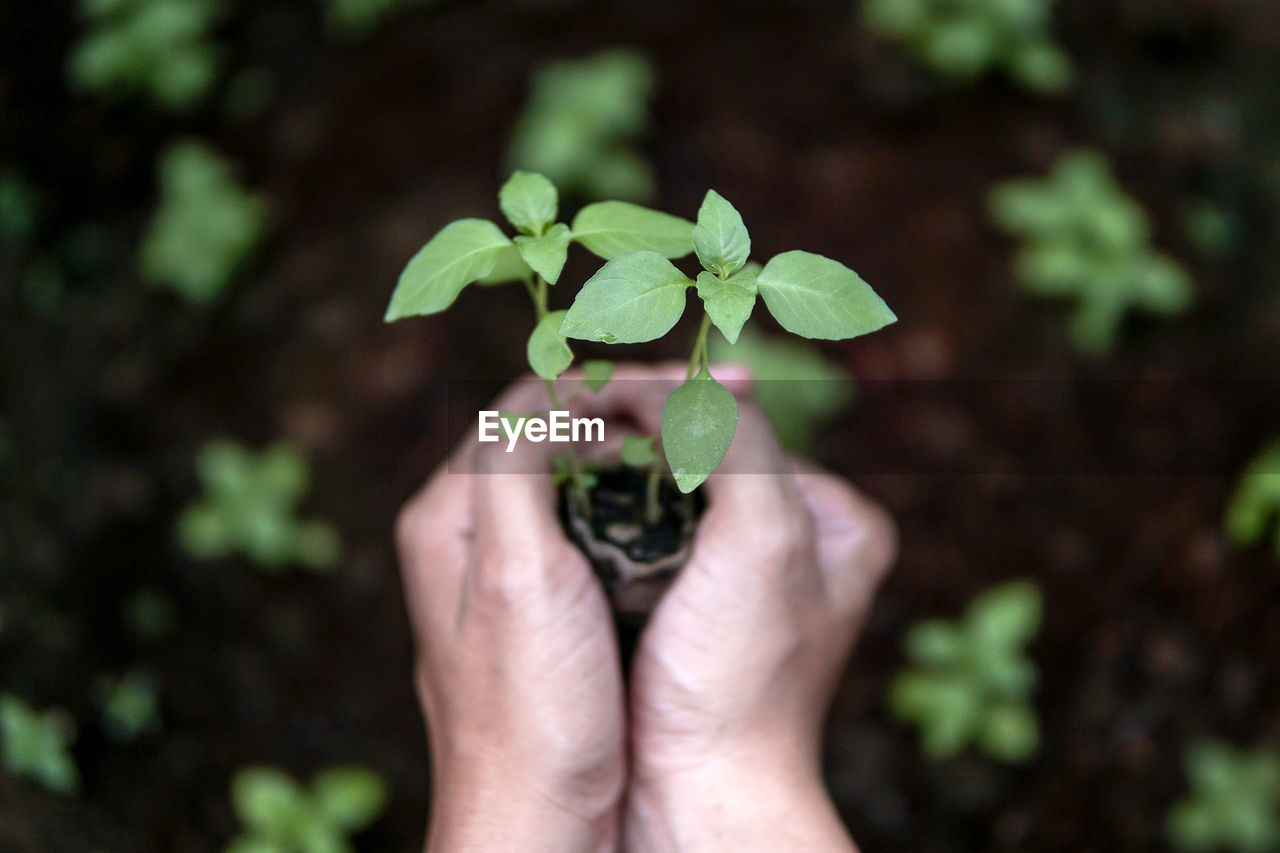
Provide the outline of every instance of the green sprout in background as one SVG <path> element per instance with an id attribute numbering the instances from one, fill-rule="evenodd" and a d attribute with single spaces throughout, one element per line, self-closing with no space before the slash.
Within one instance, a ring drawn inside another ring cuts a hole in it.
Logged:
<path id="1" fill-rule="evenodd" d="M 266 203 L 237 183 L 233 166 L 202 142 L 192 140 L 173 144 L 162 154 L 159 165 L 160 202 L 142 243 L 141 258 L 143 276 L 153 283 L 169 286 L 192 304 L 208 304 L 218 299 L 264 235 L 267 223 Z"/>
<path id="2" fill-rule="evenodd" d="M 1062 155 L 1044 180 L 1020 179 L 1002 183 L 990 195 L 992 218 L 1003 231 L 1023 239 L 1014 260 L 1014 275 L 1026 290 L 1036 295 L 1075 299 L 1077 303 L 1070 327 L 1071 338 L 1079 350 L 1096 357 L 1108 353 L 1114 346 L 1126 315 L 1135 309 L 1166 316 L 1186 311 L 1194 293 L 1189 275 L 1174 259 L 1151 248 L 1152 229 L 1145 211 L 1116 184 L 1104 159 L 1095 152 L 1076 150 Z"/>
<path id="3" fill-rule="evenodd" d="M 1271 444 L 1251 462 L 1242 475 L 1226 511 L 1224 525 L 1227 538 L 1235 545 L 1242 548 L 1255 547 L 1263 541 L 1274 524 L 1274 551 L 1276 559 L 1280 561 L 1280 439 Z"/>
<path id="4" fill-rule="evenodd" d="M 347 38 L 362 38 L 368 36 L 390 17 L 400 11 L 431 4 L 436 0 L 327 0 L 326 23 L 336 33 Z"/>
<path id="5" fill-rule="evenodd" d="M 766 335 L 748 327 L 743 329 L 736 344 L 731 344 L 721 335 L 712 336 L 708 355 L 713 363 L 739 363 L 749 367 L 754 378 L 752 397 L 768 416 L 782 445 L 790 451 L 806 455 L 812 454 L 817 433 L 821 426 L 852 402 L 854 395 L 854 381 L 847 372 L 825 359 L 815 347 L 803 341 Z"/>
<path id="6" fill-rule="evenodd" d="M 1039 722 L 1029 699 L 1038 679 L 1037 667 L 1024 650 L 1040 629 L 1043 605 L 1039 588 L 1027 581 L 1014 581 L 992 588 L 975 598 L 960 621 L 926 620 L 910 628 L 905 647 L 912 666 L 895 677 L 889 692 L 890 709 L 897 717 L 920 728 L 923 748 L 934 759 L 950 759 L 972 743 L 991 758 L 1008 763 L 1021 763 L 1032 757 L 1039 749 Z"/>
<path id="7" fill-rule="evenodd" d="M 902 43 L 921 61 L 942 74 L 967 81 L 998 68 L 1024 88 L 1043 93 L 1060 93 L 1072 85 L 1073 73 L 1070 57 L 1051 39 L 1052 0 L 864 0 L 863 14 L 870 27 L 882 36 Z"/>
<path id="8" fill-rule="evenodd" d="M 1219 742 L 1203 742 L 1192 747 L 1184 759 L 1191 790 L 1170 812 L 1165 829 L 1172 845 L 1183 851 L 1207 851 L 1228 850 L 1237 853 L 1266 853 L 1280 849 L 1280 756 L 1273 750 L 1260 748 L 1250 751 L 1237 750 Z"/>
<path id="9" fill-rule="evenodd" d="M 177 526 L 182 547 L 196 559 L 219 559 L 240 552 L 263 569 L 276 574 L 290 564 L 300 564 L 317 572 L 334 568 L 341 556 L 338 534 L 327 522 L 297 519 L 298 505 L 310 490 L 310 464 L 301 450 L 286 444 L 277 444 L 257 454 L 229 440 L 215 440 L 202 447 L 196 457 L 197 474 L 204 488 L 204 497 L 184 510 Z"/>
<path id="10" fill-rule="evenodd" d="M 142 670 L 133 670 L 118 679 L 104 679 L 100 681 L 95 692 L 98 703 L 101 708 L 103 729 L 109 738 L 118 742 L 133 741 L 142 735 L 158 731 L 160 727 L 160 714 L 158 686 L 154 677 Z"/>
<path id="11" fill-rule="evenodd" d="M 143 640 L 152 640 L 161 639 L 172 634 L 177 624 L 177 609 L 172 599 L 164 593 L 155 588 L 143 588 L 138 590 L 123 603 L 121 615 L 123 622 L 133 635 Z"/>
<path id="12" fill-rule="evenodd" d="M 631 141 L 651 124 L 647 101 L 655 85 L 655 73 L 649 60 L 631 49 L 611 49 L 577 60 L 556 61 L 538 70 L 533 77 L 529 100 L 516 124 L 507 159 L 510 168 L 542 172 L 565 191 L 591 199 L 614 198 L 641 202 L 654 196 L 656 185 L 653 168 Z"/>
<path id="13" fill-rule="evenodd" d="M 55 793 L 74 794 L 80 789 L 80 772 L 69 750 L 69 744 L 75 739 L 75 725 L 70 715 L 58 708 L 41 713 L 35 711 L 19 698 L 8 693 L 0 693 L 0 744 L 3 748 L 3 762 L 7 771 L 15 775 L 28 777 Z"/>
<path id="14" fill-rule="evenodd" d="M 79 0 L 79 13 L 89 28 L 74 47 L 68 61 L 67 74 L 74 89 L 131 96 L 143 95 L 170 110 L 184 111 L 198 104 L 217 79 L 220 53 L 209 32 L 222 14 L 218 0 Z"/>
<path id="15" fill-rule="evenodd" d="M 0 258 L 7 254 L 17 255 L 26 250 L 38 226 L 37 212 L 39 197 L 37 190 L 16 170 L 0 171 Z"/>
<path id="16" fill-rule="evenodd" d="M 226 848 L 226 853 L 347 853 L 354 850 L 347 836 L 361 831 L 374 823 L 385 808 L 388 792 L 382 779 L 372 771 L 356 767 L 334 767 L 321 772 L 305 787 L 283 771 L 268 767 L 248 767 L 236 772 L 231 784 L 232 807 L 245 830 Z"/>

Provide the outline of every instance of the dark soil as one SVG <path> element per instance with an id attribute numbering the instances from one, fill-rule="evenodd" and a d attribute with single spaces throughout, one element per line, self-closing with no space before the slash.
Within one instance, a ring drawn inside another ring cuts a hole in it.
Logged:
<path id="1" fill-rule="evenodd" d="M 1079 62 L 1080 87 L 1064 101 L 1033 100 L 994 78 L 969 89 L 941 85 L 864 31 L 847 2 L 447 3 L 405 17 L 365 44 L 327 41 L 310 0 L 244 1 L 225 26 L 235 67 L 264 66 L 279 77 L 277 100 L 259 119 L 235 120 L 214 109 L 181 120 L 65 93 L 60 68 L 72 29 L 68 3 L 9 3 L 0 8 L 0 151 L 49 193 L 39 246 L 72 245 L 68 290 L 52 310 L 25 301 L 9 268 L 0 295 L 0 405 L 16 454 L 0 481 L 0 689 L 75 713 L 86 793 L 64 799 L 0 774 L 0 851 L 217 851 L 235 831 L 226 786 L 236 767 L 268 762 L 305 775 L 331 763 L 364 763 L 384 774 L 395 793 L 387 816 L 359 841 L 362 850 L 420 850 L 429 788 L 425 739 L 410 681 L 412 649 L 389 535 L 396 510 L 457 439 L 445 429 L 445 380 L 517 375 L 531 318 L 523 294 L 510 288 L 465 293 L 448 318 L 382 325 L 383 309 L 401 265 L 437 227 L 461 215 L 495 216 L 502 149 L 531 69 L 541 61 L 625 42 L 652 54 L 662 77 L 649 149 L 662 179 L 662 207 L 691 216 L 708 186 L 733 199 L 751 228 L 758 257 L 798 246 L 847 261 L 880 291 L 902 320 L 886 332 L 826 350 L 865 381 L 857 409 L 826 436 L 818 456 L 892 508 L 902 529 L 903 552 L 838 693 L 826 741 L 826 770 L 839 806 L 864 851 L 1110 851 L 1160 848 L 1163 815 L 1182 789 L 1181 752 L 1204 734 L 1250 743 L 1280 737 L 1280 572 L 1267 554 L 1229 552 L 1219 524 L 1234 473 L 1280 426 L 1273 407 L 1280 368 L 1275 169 L 1280 95 L 1280 4 L 1218 0 L 1086 0 L 1059 4 L 1062 41 Z M 1172 323 L 1134 319 L 1113 359 L 1091 364 L 1071 352 L 1060 307 L 1026 298 L 1009 280 L 1009 246 L 985 224 L 983 192 L 1005 177 L 1041 172 L 1065 146 L 1081 142 L 1106 149 L 1126 186 L 1152 211 L 1160 244 L 1188 263 L 1199 285 L 1196 311 Z M 883 707 L 906 627 L 919 618 L 952 614 L 983 587 L 1016 576 L 1034 577 L 1047 591 L 1047 627 L 1032 650 L 1042 669 L 1043 752 L 1026 768 L 1005 769 L 974 757 L 931 765 Z M 174 518 L 197 489 L 190 463 L 201 442 L 221 434 L 257 444 L 284 437 L 311 450 L 318 474 L 308 512 L 338 523 L 348 551 L 337 577 L 265 577 L 240 560 L 195 564 L 175 547 Z M 132 251 L 150 205 L 155 150 L 178 133 L 202 134 L 237 159 L 275 205 L 276 235 L 226 303 L 200 313 L 139 282 Z M 102 738 L 87 685 L 141 662 L 160 676 L 163 731 L 122 748 Z M 1240 250 L 1216 257 L 1197 252 L 1181 228 L 1187 206 L 1207 198 L 1238 217 Z M 171 638 L 143 641 L 122 627 L 122 603 L 144 586 L 173 598 L 180 618 Z M 623 351 L 643 359 L 676 355 L 676 343 Z M 564 278 L 580 282 L 590 263 L 576 258 Z M 1123 378 L 1127 393 L 1089 391 Z M 1001 403 L 980 385 L 999 380 Z"/>

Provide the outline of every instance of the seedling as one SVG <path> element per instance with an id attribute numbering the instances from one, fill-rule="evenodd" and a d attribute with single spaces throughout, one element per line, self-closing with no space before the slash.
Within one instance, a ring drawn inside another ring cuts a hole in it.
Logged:
<path id="1" fill-rule="evenodd" d="M 0 258 L 10 254 L 17 255 L 26 249 L 35 233 L 38 223 L 37 211 L 39 198 L 38 192 L 22 175 L 15 171 L 0 172 Z"/>
<path id="2" fill-rule="evenodd" d="M 158 731 L 160 727 L 160 715 L 158 686 L 153 676 L 141 670 L 133 670 L 118 679 L 107 678 L 100 681 L 95 691 L 97 701 L 101 708 L 103 728 L 108 737 L 119 742 L 133 741 L 142 735 Z"/>
<path id="3" fill-rule="evenodd" d="M 1274 551 L 1276 559 L 1280 561 L 1280 440 L 1271 444 L 1249 464 L 1242 476 L 1226 511 L 1224 525 L 1227 538 L 1235 545 L 1242 548 L 1254 547 L 1263 542 L 1274 523 Z"/>
<path id="4" fill-rule="evenodd" d="M 993 588 L 974 599 L 961 621 L 928 620 L 914 625 L 907 635 L 906 650 L 912 666 L 898 675 L 890 686 L 889 708 L 897 717 L 920 728 L 923 748 L 932 759 L 950 759 L 972 744 L 994 759 L 1016 764 L 1030 759 L 1039 747 L 1039 724 L 1029 697 L 1038 680 L 1037 667 L 1025 654 L 1025 647 L 1039 631 L 1042 615 L 1042 596 L 1037 586 L 1025 581 L 1015 581 Z"/>
<path id="5" fill-rule="evenodd" d="M 147 97 L 169 110 L 184 111 L 196 105 L 216 82 L 221 53 L 209 34 L 222 13 L 219 0 L 80 0 L 77 10 L 89 29 L 72 50 L 66 70 L 72 86 L 78 90 Z"/>
<path id="6" fill-rule="evenodd" d="M 1230 850 L 1239 853 L 1263 853 L 1280 850 L 1280 755 L 1265 747 L 1250 751 L 1236 750 L 1222 743 L 1203 742 L 1191 748 L 1184 759 L 1191 790 L 1169 813 L 1166 829 L 1169 840 L 1178 849 L 1188 851 Z"/>
<path id="7" fill-rule="evenodd" d="M 69 714 L 58 708 L 41 713 L 35 711 L 19 698 L 8 693 L 0 693 L 0 742 L 3 746 L 4 767 L 12 774 L 27 777 L 56 793 L 73 794 L 79 790 L 80 774 L 74 759 L 69 750 L 69 744 L 75 739 L 75 725 Z"/>
<path id="8" fill-rule="evenodd" d="M 371 770 L 355 767 L 334 767 L 321 772 L 305 787 L 283 771 L 269 767 L 249 767 L 236 772 L 231 784 L 232 806 L 245 831 L 228 845 L 226 853 L 348 853 L 355 850 L 348 837 L 372 825 L 384 810 L 388 794 L 383 780 Z"/>
<path id="9" fill-rule="evenodd" d="M 500 206 L 521 235 L 511 240 L 489 220 L 463 219 L 440 231 L 410 262 L 401 277 L 387 313 L 388 320 L 445 310 L 469 282 L 522 279 L 531 293 L 538 320 L 526 349 L 531 368 L 547 381 L 553 408 L 562 408 L 553 382 L 573 361 L 567 338 L 622 344 L 652 341 L 671 331 L 685 311 L 687 290 L 695 288 L 705 310 L 692 348 L 686 381 L 671 392 L 663 409 L 661 435 L 663 450 L 679 489 L 686 494 L 701 484 L 720 462 L 735 432 L 738 405 L 730 392 L 714 380 L 709 370 L 707 336 L 713 324 L 733 343 L 753 310 L 758 293 L 777 321 L 788 331 L 810 338 L 847 339 L 874 331 L 897 319 L 881 299 L 855 272 L 831 259 L 801 251 L 782 252 L 758 270 L 747 266 L 751 240 L 738 212 L 720 195 L 710 190 L 699 211 L 697 224 L 621 202 L 604 202 L 583 207 L 570 226 L 555 223 L 559 200 L 554 185 L 542 175 L 517 172 L 500 191 Z M 566 312 L 547 309 L 548 286 L 558 280 L 570 242 L 580 243 L 608 262 L 585 283 Z M 703 269 L 693 279 L 684 274 L 669 261 L 695 251 Z"/>
<path id="10" fill-rule="evenodd" d="M 162 154 L 159 165 L 160 201 L 143 241 L 141 252 L 142 275 L 154 284 L 171 287 L 191 304 L 204 305 L 216 301 L 265 235 L 268 211 L 263 199 L 243 188 L 236 180 L 234 167 L 202 142 L 192 140 L 173 144 Z"/>
<path id="11" fill-rule="evenodd" d="M 738 341 L 732 345 L 721 335 L 714 335 L 710 341 L 709 354 L 712 363 L 740 363 L 749 367 L 754 378 L 752 397 L 769 418 L 782 445 L 793 452 L 805 455 L 812 454 L 817 431 L 822 425 L 850 404 L 854 396 L 854 381 L 847 372 L 825 359 L 815 347 L 803 341 L 764 335 L 748 327 L 743 329 Z"/>
<path id="12" fill-rule="evenodd" d="M 428 5 L 435 0 L 328 0 L 326 20 L 330 28 L 340 34 L 350 37 L 364 37 L 369 35 L 382 23 L 397 12 L 411 7 Z"/>
<path id="13" fill-rule="evenodd" d="M 918 59 L 944 75 L 969 81 L 997 68 L 1029 90 L 1046 93 L 1059 93 L 1071 86 L 1073 75 L 1070 59 L 1053 40 L 1050 31 L 1053 0 L 866 0 L 862 10 L 870 27 L 884 37 L 903 43 Z"/>
<path id="14" fill-rule="evenodd" d="M 655 73 L 646 57 L 629 49 L 611 49 L 581 59 L 554 62 L 538 70 L 533 78 L 529 100 L 516 124 L 508 155 L 509 168 L 543 172 L 563 190 L 591 199 L 614 198 L 643 201 L 654 196 L 655 182 L 653 168 L 631 141 L 651 124 L 647 102 L 654 87 Z"/>
<path id="15" fill-rule="evenodd" d="M 134 635 L 143 640 L 156 640 L 169 636 L 177 625 L 177 611 L 172 599 L 158 590 L 151 588 L 143 588 L 136 592 L 126 600 L 122 608 L 122 617 L 125 624 Z"/>
<path id="16" fill-rule="evenodd" d="M 310 487 L 310 470 L 305 454 L 288 444 L 276 444 L 257 455 L 232 441 L 215 440 L 202 447 L 196 457 L 196 470 L 205 492 L 202 499 L 187 507 L 179 519 L 178 532 L 182 547 L 196 559 L 220 559 L 239 552 L 269 573 L 278 573 L 291 564 L 300 564 L 317 572 L 333 569 L 342 555 L 337 533 L 327 522 L 297 519 L 298 507 Z"/>
<path id="17" fill-rule="evenodd" d="M 1189 276 L 1174 259 L 1151 248 L 1151 226 L 1142 207 L 1117 186 L 1104 159 L 1096 153 L 1077 149 L 1061 156 L 1046 180 L 1015 180 L 999 185 L 990 196 L 992 216 L 999 228 L 1023 240 L 1014 261 L 1014 274 L 1024 288 L 1036 295 L 1075 299 L 1078 303 L 1070 325 L 1071 339 L 1081 351 L 1096 357 L 1112 350 L 1123 322 L 1129 311 L 1140 310 L 1166 316 L 1179 314 L 1189 307 L 1193 293 Z"/>

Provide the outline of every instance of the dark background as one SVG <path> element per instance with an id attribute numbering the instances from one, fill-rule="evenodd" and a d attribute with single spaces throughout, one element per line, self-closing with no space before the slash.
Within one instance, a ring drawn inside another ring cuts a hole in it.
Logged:
<path id="1" fill-rule="evenodd" d="M 238 766 L 270 762 L 303 776 L 332 763 L 365 763 L 383 774 L 394 792 L 388 814 L 359 841 L 362 850 L 418 850 L 429 792 L 425 738 L 410 684 L 411 648 L 389 535 L 396 510 L 448 448 L 443 400 L 450 377 L 506 379 L 521 371 L 530 310 L 518 288 L 467 291 L 448 316 L 384 326 L 380 318 L 402 264 L 440 225 L 463 215 L 495 216 L 505 143 L 538 63 L 618 44 L 642 48 L 659 69 L 654 128 L 643 140 L 661 179 L 660 207 L 692 218 L 707 187 L 717 188 L 742 211 L 760 257 L 799 247 L 841 259 L 874 285 L 901 319 L 886 332 L 824 350 L 874 388 L 824 437 L 818 456 L 892 508 L 903 530 L 903 557 L 876 604 L 834 706 L 824 760 L 835 799 L 864 851 L 1161 849 L 1164 814 L 1185 788 L 1180 759 L 1187 744 L 1209 734 L 1247 745 L 1280 736 L 1280 572 L 1267 553 L 1232 553 L 1220 535 L 1222 509 L 1239 468 L 1279 429 L 1274 408 L 1239 389 L 1280 376 L 1276 121 L 1280 114 L 1280 4 L 1210 0 L 1081 0 L 1059 4 L 1057 33 L 1080 74 L 1073 93 L 1059 100 L 1028 97 L 997 78 L 953 88 L 870 35 L 848 2 L 450 2 L 406 14 L 367 42 L 328 39 L 317 6 L 303 0 L 237 3 L 221 31 L 235 65 L 263 64 L 278 77 L 278 98 L 260 118 L 238 121 L 215 107 L 180 120 L 131 104 L 68 95 L 61 70 L 74 28 L 67 3 L 24 0 L 0 7 L 0 152 L 54 198 L 41 235 L 92 224 L 95 254 L 52 313 L 29 310 L 8 270 L 0 303 L 0 399 L 17 455 L 0 497 L 6 555 L 0 565 L 0 688 L 76 714 L 85 793 L 66 799 L 0 774 L 0 850 L 218 850 L 235 830 L 226 784 Z M 984 193 L 1000 179 L 1043 172 L 1064 148 L 1083 143 L 1107 152 L 1124 186 L 1153 214 L 1158 244 L 1187 264 L 1197 282 L 1197 307 L 1182 319 L 1131 321 L 1113 357 L 1090 363 L 1069 348 L 1062 307 L 1026 298 L 1009 277 L 1010 245 L 985 222 Z M 1046 629 L 1031 650 L 1042 669 L 1043 752 L 1025 768 L 1007 769 L 977 757 L 927 763 L 912 733 L 887 717 L 883 697 L 907 626 L 923 617 L 952 615 L 989 584 L 1025 575 L 1046 589 Z M 348 553 L 336 577 L 267 577 L 240 560 L 197 564 L 178 550 L 174 516 L 197 492 L 191 461 L 199 445 L 220 434 L 258 445 L 284 437 L 312 451 L 317 474 L 308 512 L 338 524 Z M 138 280 L 134 248 L 153 201 L 153 157 L 165 141 L 187 132 L 212 140 L 272 202 L 276 228 L 258 261 L 220 305 L 199 312 Z M 141 662 L 160 674 L 164 729 L 125 747 L 103 740 L 86 684 Z M 1157 396 L 1147 408 L 1124 394 L 1044 395 L 998 410 L 949 385 L 954 380 L 1141 382 Z M 120 604 L 145 584 L 174 597 L 180 624 L 171 639 L 147 644 L 122 630 Z M 1237 251 L 1213 258 L 1193 248 L 1182 225 L 1187 206 L 1206 198 L 1234 215 L 1242 235 Z M 1168 466 L 1034 464 L 1043 449 L 1092 445 L 1101 433 L 1122 448 L 1158 446 Z M 641 359 L 677 355 L 685 335 L 627 352 Z M 936 395 L 894 391 L 908 380 L 952 388 Z M 562 280 L 580 282 L 592 262 L 576 256 Z"/>

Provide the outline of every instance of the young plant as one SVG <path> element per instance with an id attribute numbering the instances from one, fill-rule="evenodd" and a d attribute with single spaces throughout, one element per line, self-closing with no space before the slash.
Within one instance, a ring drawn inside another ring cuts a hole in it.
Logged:
<path id="1" fill-rule="evenodd" d="M 1045 180 L 1019 179 L 1000 184 L 990 195 L 992 218 L 1002 230 L 1023 240 L 1014 261 L 1014 274 L 1024 288 L 1036 295 L 1076 299 L 1077 305 L 1070 327 L 1071 338 L 1079 350 L 1097 357 L 1112 350 L 1126 315 L 1135 309 L 1162 315 L 1176 315 L 1188 309 L 1193 293 L 1190 277 L 1174 259 L 1151 248 L 1151 226 L 1144 210 L 1116 184 L 1104 159 L 1094 152 L 1075 150 L 1063 155 Z"/>
<path id="2" fill-rule="evenodd" d="M 17 171 L 1 171 L 0 176 L 0 258 L 18 255 L 28 247 L 38 225 L 37 211 L 39 198 L 37 190 Z"/>
<path id="3" fill-rule="evenodd" d="M 159 166 L 160 202 L 143 239 L 141 254 L 142 275 L 154 284 L 170 287 L 191 304 L 204 305 L 216 301 L 265 235 L 268 217 L 265 200 L 243 188 L 236 180 L 234 167 L 202 142 L 191 140 L 173 144 L 161 155 Z"/>
<path id="4" fill-rule="evenodd" d="M 219 0 L 79 0 L 78 12 L 89 28 L 73 48 L 68 61 L 67 74 L 74 89 L 149 98 L 166 109 L 184 111 L 196 106 L 216 81 L 221 54 L 209 33 L 222 14 Z"/>
<path id="5" fill-rule="evenodd" d="M 536 171 L 546 175 L 565 191 L 591 199 L 612 198 L 643 201 L 653 196 L 656 184 L 652 167 L 631 141 L 648 127 L 650 120 L 647 102 L 654 87 L 655 74 L 651 64 L 643 55 L 628 49 L 612 49 L 578 60 L 557 61 L 538 70 L 533 77 L 529 100 L 516 124 L 507 157 L 510 168 Z"/>
<path id="6" fill-rule="evenodd" d="M 158 731 L 160 727 L 160 714 L 158 686 L 154 677 L 142 670 L 133 670 L 118 679 L 106 678 L 99 682 L 95 691 L 97 701 L 101 709 L 103 729 L 109 738 L 118 742 L 130 742 L 145 734 Z"/>
<path id="7" fill-rule="evenodd" d="M 1072 85 L 1073 71 L 1068 55 L 1053 41 L 1050 30 L 1053 0 L 866 0 L 863 6 L 864 17 L 871 28 L 883 37 L 903 43 L 919 60 L 945 75 L 969 81 L 997 68 L 1028 90 L 1045 93 L 1060 93 Z"/>
<path id="8" fill-rule="evenodd" d="M 226 853 L 349 853 L 355 850 L 348 837 L 371 826 L 384 810 L 388 794 L 385 784 L 373 771 L 356 767 L 334 767 L 321 772 L 305 787 L 283 771 L 269 767 L 248 767 L 236 772 L 231 784 L 232 807 L 245 830 L 226 848 Z"/>
<path id="9" fill-rule="evenodd" d="M 895 677 L 889 692 L 889 707 L 897 717 L 920 728 L 923 748 L 932 759 L 951 758 L 973 743 L 991 758 L 1010 763 L 1021 763 L 1032 757 L 1039 747 L 1039 724 L 1029 697 L 1038 680 L 1037 667 L 1025 653 L 1025 647 L 1039 631 L 1043 608 L 1040 590 L 1027 581 L 1015 581 L 990 589 L 976 598 L 960 621 L 927 620 L 912 627 L 907 636 L 906 650 L 912 666 Z"/>
<path id="10" fill-rule="evenodd" d="M 37 713 L 18 697 L 0 692 L 0 744 L 3 748 L 3 762 L 7 771 L 15 775 L 26 776 L 56 793 L 73 794 L 80 789 L 80 772 L 69 750 L 69 744 L 75 739 L 75 725 L 70 715 L 60 709 Z"/>
<path id="11" fill-rule="evenodd" d="M 162 639 L 172 634 L 177 624 L 177 609 L 172 599 L 157 589 L 144 587 L 133 594 L 123 603 L 121 616 L 125 625 L 133 635 L 142 640 L 155 640 Z"/>
<path id="12" fill-rule="evenodd" d="M 1280 440 L 1272 443 L 1250 463 L 1242 475 L 1226 510 L 1224 526 L 1227 537 L 1236 547 L 1247 548 L 1257 546 L 1265 539 L 1270 529 L 1274 526 L 1273 546 L 1276 559 L 1280 561 Z"/>
<path id="13" fill-rule="evenodd" d="M 334 569 L 342 553 L 337 533 L 327 522 L 298 519 L 298 507 L 310 487 L 310 468 L 301 450 L 286 444 L 277 444 L 256 455 L 233 441 L 217 440 L 203 445 L 196 457 L 196 473 L 206 492 L 201 500 L 187 507 L 179 519 L 178 534 L 183 548 L 195 559 L 220 559 L 240 552 L 264 570 L 275 574 L 292 564 L 299 564 L 318 572 Z"/>
<path id="14" fill-rule="evenodd" d="M 1280 754 L 1262 747 L 1251 751 L 1239 751 L 1218 742 L 1202 742 L 1192 747 L 1185 757 L 1185 766 L 1192 790 L 1169 813 L 1165 831 L 1173 846 L 1183 851 L 1205 851 L 1228 850 L 1238 853 L 1266 853 L 1280 849 Z"/>
<path id="15" fill-rule="evenodd" d="M 817 433 L 821 426 L 853 401 L 855 388 L 852 377 L 840 367 L 826 360 L 816 348 L 802 341 L 764 335 L 748 327 L 743 329 L 737 343 L 731 344 L 721 335 L 713 335 L 708 347 L 711 363 L 740 363 L 749 367 L 754 378 L 752 396 L 769 418 L 782 445 L 790 451 L 804 455 L 812 454 Z"/>

